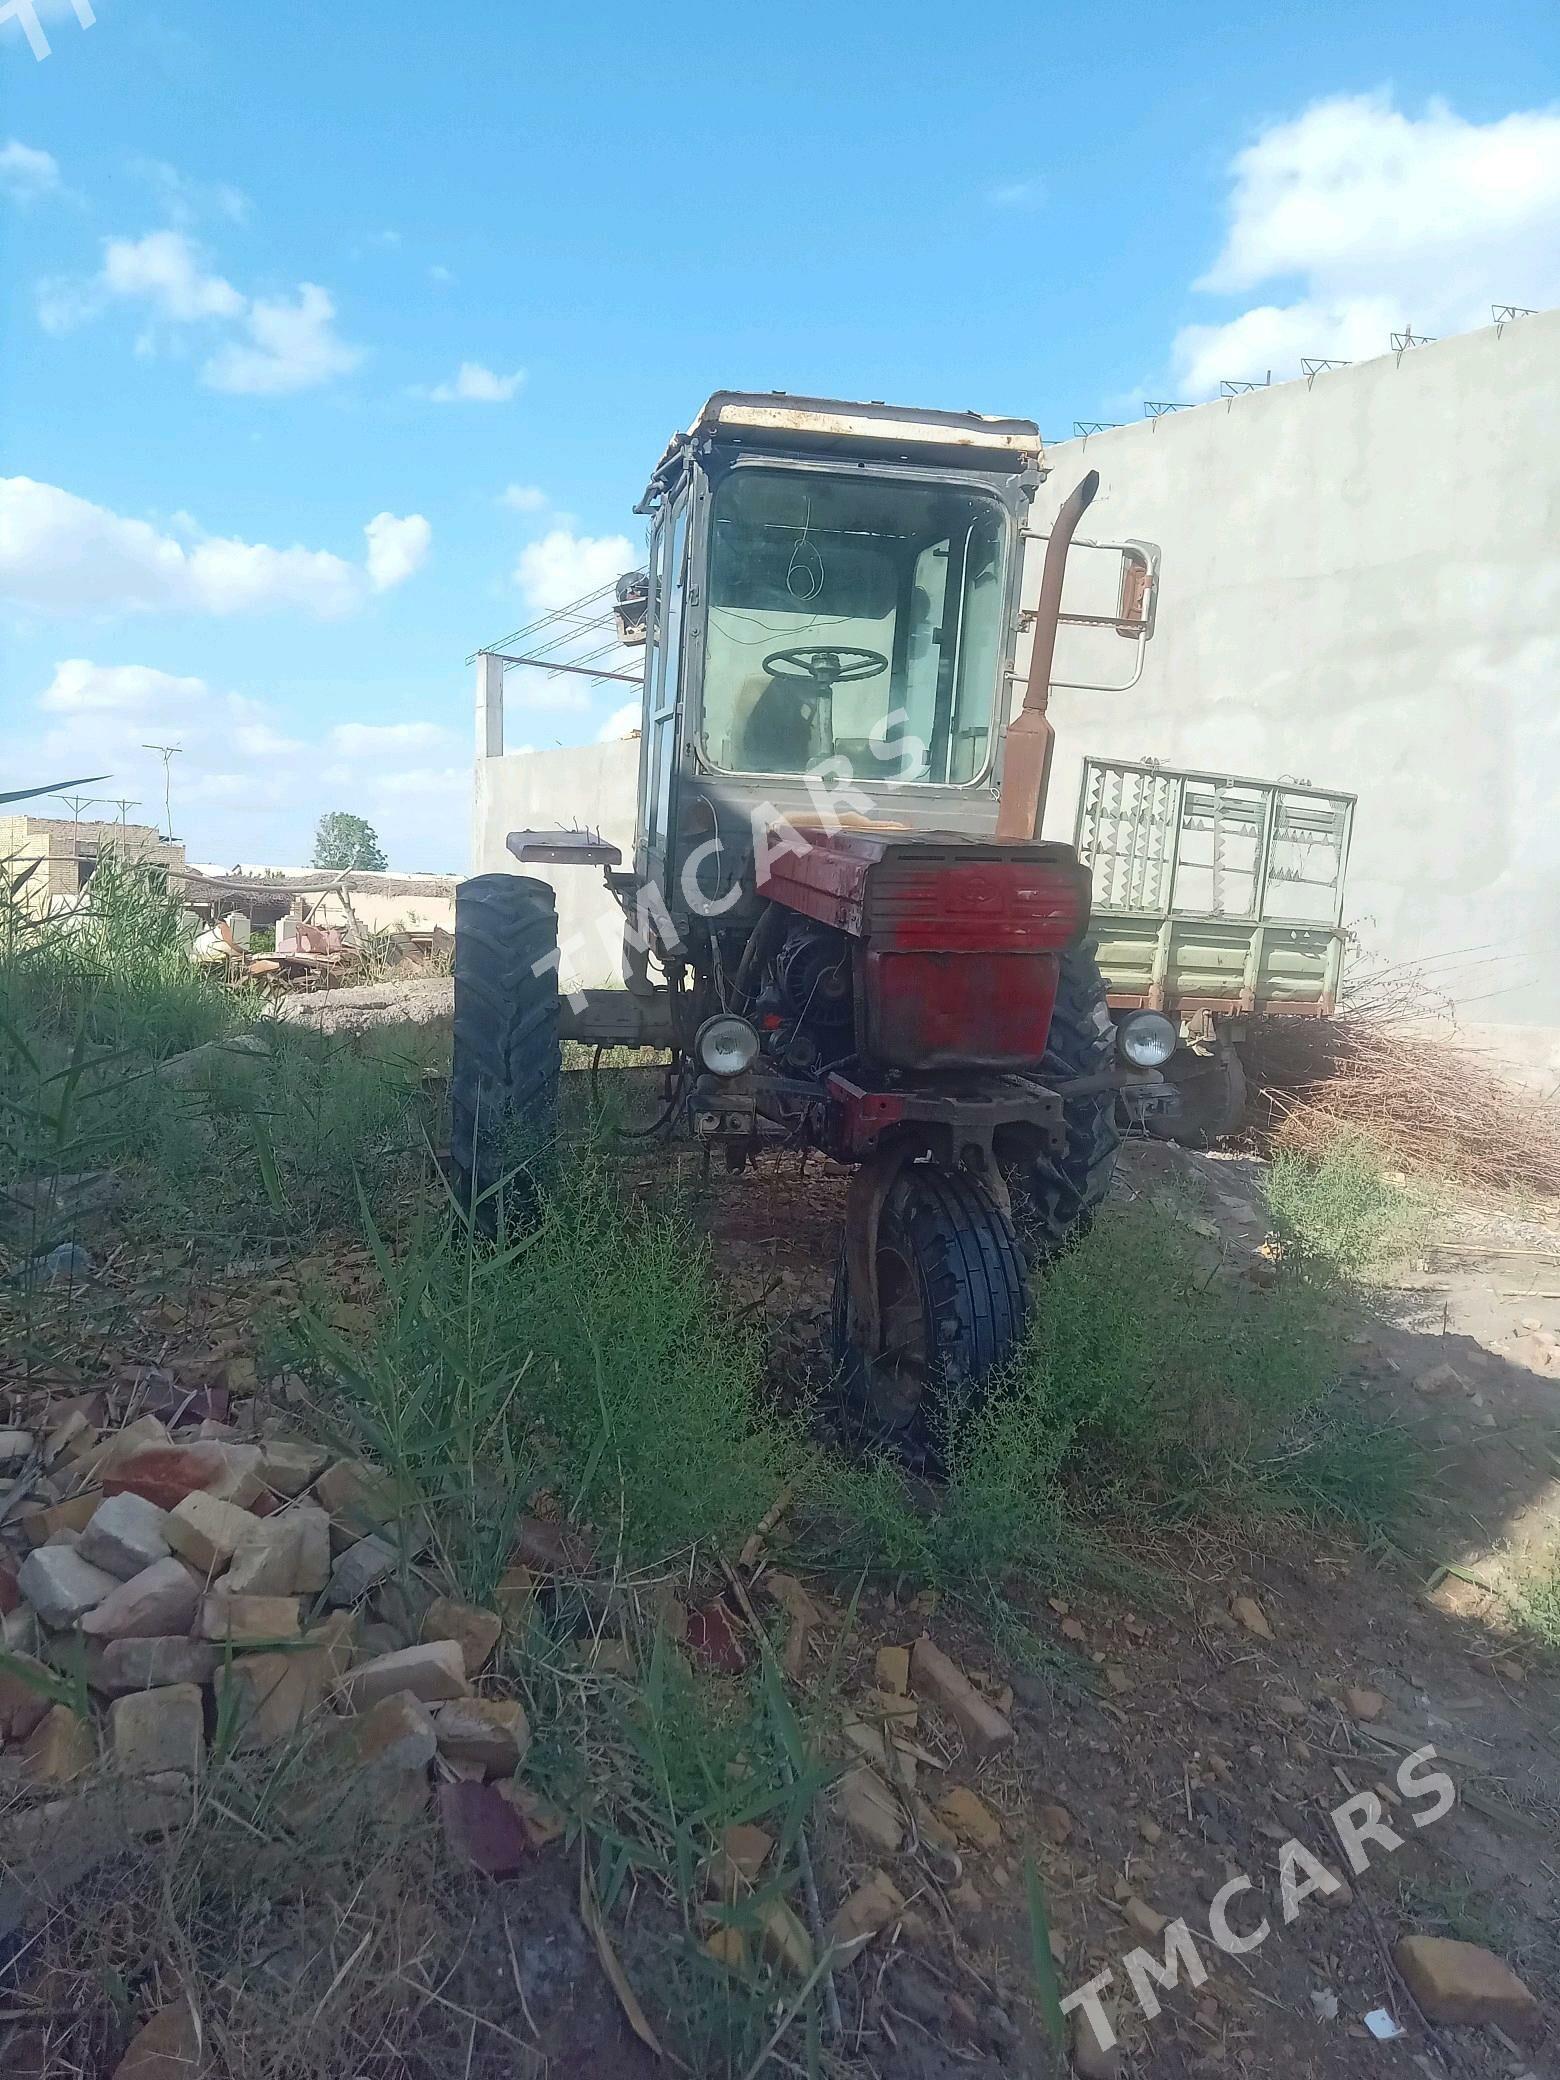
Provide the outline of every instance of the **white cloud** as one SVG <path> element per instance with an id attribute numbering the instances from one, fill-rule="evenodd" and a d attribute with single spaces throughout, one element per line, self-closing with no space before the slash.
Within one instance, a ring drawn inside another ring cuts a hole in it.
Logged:
<path id="1" fill-rule="evenodd" d="M 151 233 L 139 240 L 111 239 L 106 243 L 99 283 L 108 296 L 146 299 L 158 314 L 175 324 L 239 316 L 246 308 L 244 297 L 222 277 L 203 271 L 193 244 L 183 233 L 169 230 Z"/>
<path id="2" fill-rule="evenodd" d="M 438 286 L 446 286 L 452 284 L 455 279 L 453 271 L 447 266 L 441 263 L 434 263 L 428 267 L 428 278 Z"/>
<path id="3" fill-rule="evenodd" d="M 427 524 L 417 515 L 404 522 L 382 514 L 368 526 L 379 530 L 380 570 L 374 573 L 375 539 L 370 535 L 367 567 L 359 567 L 330 552 L 295 546 L 284 548 L 199 533 L 189 543 L 142 520 L 127 518 L 52 485 L 19 476 L 0 480 L 0 594 L 23 606 L 47 612 L 180 611 L 217 615 L 293 606 L 326 618 L 359 608 L 371 592 L 410 574 L 409 550 Z M 387 542 L 397 549 L 393 575 L 384 558 Z"/>
<path id="4" fill-rule="evenodd" d="M 525 380 L 525 371 L 519 370 L 507 375 L 499 374 L 479 363 L 467 361 L 462 363 L 454 380 L 438 384 L 428 394 L 435 403 L 505 403 L 511 401 Z"/>
<path id="5" fill-rule="evenodd" d="M 207 694 L 206 682 L 198 677 L 173 675 L 147 666 L 101 666 L 80 658 L 60 661 L 49 686 L 38 701 L 44 711 L 63 713 L 138 713 L 149 710 L 167 710 L 200 700 Z"/>
<path id="6" fill-rule="evenodd" d="M 580 536 L 564 528 L 555 528 L 521 550 L 513 576 L 531 606 L 539 611 L 557 609 L 614 581 L 621 574 L 635 567 L 638 560 L 632 541 L 620 535 L 601 537 Z"/>
<path id="7" fill-rule="evenodd" d="M 417 721 L 391 724 L 346 723 L 335 726 L 330 732 L 329 741 L 332 750 L 344 756 L 355 757 L 386 751 L 402 752 L 433 747 L 441 742 L 445 733 L 439 726 L 428 722 Z"/>
<path id="8" fill-rule="evenodd" d="M 265 722 L 238 723 L 233 732 L 233 742 L 237 749 L 250 758 L 285 758 L 306 749 L 302 740 L 286 736 Z"/>
<path id="9" fill-rule="evenodd" d="M 1043 206 L 1047 198 L 1047 188 L 1045 182 L 1037 178 L 1026 178 L 998 184 L 987 191 L 987 200 L 993 207 L 1016 210 L 1033 210 Z"/>
<path id="10" fill-rule="evenodd" d="M 237 223 L 247 222 L 251 209 L 249 198 L 240 190 L 226 183 L 206 184 L 192 179 L 167 162 L 138 156 L 130 161 L 130 170 L 149 185 L 171 222 L 185 226 L 209 214 Z"/>
<path id="11" fill-rule="evenodd" d="M 367 553 L 366 566 L 370 583 L 376 591 L 394 588 L 415 573 L 425 562 L 431 544 L 432 530 L 427 518 L 416 514 L 401 519 L 383 511 L 366 525 Z"/>
<path id="12" fill-rule="evenodd" d="M 32 706 L 32 727 L 15 715 L 8 747 L 23 772 L 104 772 L 103 792 L 130 798 L 132 820 L 161 822 L 164 770 L 149 742 L 178 745 L 171 772 L 174 827 L 193 859 L 247 859 L 282 864 L 306 860 L 315 822 L 326 809 L 344 807 L 369 815 L 397 864 L 459 868 L 465 848 L 452 808 L 470 790 L 465 731 L 427 719 L 384 724 L 343 722 L 311 739 L 265 703 L 198 678 L 139 663 L 113 664 L 72 657 L 60 661 Z"/>
<path id="13" fill-rule="evenodd" d="M 549 502 L 547 495 L 539 486 L 528 484 L 510 483 L 499 496 L 498 503 L 510 510 L 522 513 L 533 513 L 545 510 Z"/>
<path id="14" fill-rule="evenodd" d="M 1268 129 L 1234 159 L 1226 240 L 1214 263 L 1195 286 L 1208 294 L 1240 296 L 1269 284 L 1296 292 L 1252 306 L 1227 321 L 1185 327 L 1174 342 L 1178 393 L 1203 396 L 1222 380 L 1296 375 L 1300 355 L 1357 359 L 1389 351 L 1389 335 L 1408 326 L 1436 337 L 1488 323 L 1493 303 L 1541 306 L 1560 300 L 1560 109 L 1517 112 L 1480 124 L 1436 100 L 1417 118 L 1400 112 L 1387 94 L 1329 98 Z"/>
<path id="15" fill-rule="evenodd" d="M 107 239 L 100 272 L 90 280 L 46 279 L 37 288 L 38 319 L 46 331 L 59 334 L 99 315 L 113 302 L 133 302 L 148 307 L 153 317 L 170 326 L 217 325 L 235 328 L 203 365 L 200 376 L 208 387 L 234 394 L 281 395 L 316 386 L 360 366 L 364 351 L 336 334 L 334 299 L 317 283 L 301 283 L 294 296 L 248 297 L 208 266 L 185 231 L 165 228 L 136 239 Z M 137 351 L 154 352 L 158 342 L 150 331 L 137 340 Z"/>
<path id="16" fill-rule="evenodd" d="M 642 703 L 638 699 L 626 703 L 612 714 L 598 731 L 598 741 L 603 744 L 628 738 L 640 730 L 642 721 Z"/>
<path id="17" fill-rule="evenodd" d="M 13 139 L 0 148 L 0 189 L 13 199 L 24 202 L 58 191 L 61 186 L 60 168 L 54 156 L 47 151 L 30 147 Z"/>
<path id="18" fill-rule="evenodd" d="M 303 283 L 295 299 L 254 299 L 243 321 L 250 344 L 230 343 L 204 365 L 201 378 L 212 388 L 229 393 L 269 395 L 286 394 L 314 386 L 356 368 L 363 359 L 362 350 L 340 339 L 334 331 L 335 306 L 329 294 L 316 284 Z"/>

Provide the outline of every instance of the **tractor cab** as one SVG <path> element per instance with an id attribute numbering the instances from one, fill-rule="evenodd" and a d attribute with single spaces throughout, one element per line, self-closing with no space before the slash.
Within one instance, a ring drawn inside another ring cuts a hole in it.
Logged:
<path id="1" fill-rule="evenodd" d="M 1098 481 L 1091 473 L 1069 494 L 1047 533 L 1036 602 L 1021 601 L 1030 504 L 1045 470 L 1032 420 L 721 391 L 664 451 L 638 509 L 649 518 L 647 568 L 618 580 L 612 608 L 623 640 L 643 642 L 643 705 L 634 860 L 580 828 L 510 833 L 515 862 L 600 866 L 625 918 L 624 990 L 558 992 L 557 916 L 550 885 L 518 874 L 478 876 L 458 896 L 452 1151 L 460 1194 L 476 1208 L 501 1189 L 514 1128 L 545 1144 L 556 1128 L 559 1040 L 661 1045 L 670 1057 L 656 1133 L 688 1135 L 735 1170 L 812 1147 L 851 1167 L 836 1324 L 846 1399 L 865 1435 L 925 1438 L 929 1413 L 971 1390 L 1013 1343 L 1025 1306 L 1023 1263 L 1059 1248 L 1104 1195 L 1115 1155 L 1118 1093 L 1170 1055 L 1176 1039 L 1168 1018 L 1145 1008 L 1114 1025 L 1088 944 L 1089 879 L 1072 848 L 1039 837 L 1052 736 L 1046 708 L 1057 629 L 1067 619 L 1118 632 L 1141 650 L 1151 631 L 1158 554 L 1145 544 L 1105 545 L 1121 562 L 1114 599 L 1088 616 L 1062 613 L 1067 552 Z"/>
<path id="2" fill-rule="evenodd" d="M 675 921 L 730 895 L 733 913 L 755 908 L 752 834 L 755 818 L 849 819 L 855 825 L 988 836 L 996 831 L 1004 733 L 1014 686 L 1026 518 L 1044 471 L 1040 435 L 1033 421 L 723 391 L 666 448 L 640 506 L 651 518 L 646 578 L 645 681 L 635 874 L 660 890 Z"/>

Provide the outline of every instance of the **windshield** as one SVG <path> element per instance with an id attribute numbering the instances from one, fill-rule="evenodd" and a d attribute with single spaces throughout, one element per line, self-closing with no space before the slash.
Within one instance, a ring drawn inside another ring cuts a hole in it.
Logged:
<path id="1" fill-rule="evenodd" d="M 1002 645 L 1004 509 L 996 497 L 979 489 L 744 466 L 721 479 L 713 500 L 703 704 L 703 744 L 712 764 L 737 773 L 804 773 L 843 755 L 857 777 L 958 784 L 975 779 L 986 765 Z"/>

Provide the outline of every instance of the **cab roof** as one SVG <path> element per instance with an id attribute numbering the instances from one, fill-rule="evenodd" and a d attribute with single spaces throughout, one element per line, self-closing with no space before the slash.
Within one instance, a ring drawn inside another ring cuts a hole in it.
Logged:
<path id="1" fill-rule="evenodd" d="M 783 453 L 876 454 L 884 459 L 939 460 L 966 469 L 989 469 L 1007 474 L 1042 465 L 1043 447 L 1037 423 L 1028 419 L 888 405 L 876 400 L 863 402 L 792 395 L 784 392 L 717 391 L 706 401 L 687 432 L 674 435 L 657 465 L 646 494 L 646 502 L 667 489 L 681 472 L 690 449 L 706 440 Z"/>

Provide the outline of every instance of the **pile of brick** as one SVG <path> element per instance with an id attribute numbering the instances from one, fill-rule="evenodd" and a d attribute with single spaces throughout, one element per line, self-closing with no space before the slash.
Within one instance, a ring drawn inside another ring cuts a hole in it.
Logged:
<path id="1" fill-rule="evenodd" d="M 16 1467 L 0 1565 L 0 1626 L 9 1658 L 0 1679 L 0 1729 L 6 1777 L 39 1787 L 69 1787 L 103 1765 L 171 1796 L 196 1784 L 216 1726 L 239 1751 L 287 1743 L 313 1727 L 328 1734 L 350 1758 L 422 1782 L 501 1787 L 522 1822 L 542 1810 L 515 1780 L 530 1738 L 522 1705 L 474 1689 L 530 1587 L 523 1569 L 505 1579 L 503 1608 L 491 1611 L 410 1592 L 418 1533 L 381 1475 L 290 1435 L 245 1439 L 217 1420 L 174 1434 L 149 1413 L 102 1437 L 79 1408 L 40 1441 L 23 1430 L 0 1434 L 0 1455 Z M 92 1703 L 85 1713 L 70 1679 L 82 1673 Z"/>

